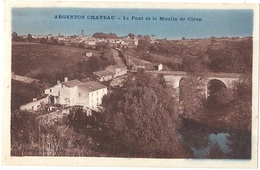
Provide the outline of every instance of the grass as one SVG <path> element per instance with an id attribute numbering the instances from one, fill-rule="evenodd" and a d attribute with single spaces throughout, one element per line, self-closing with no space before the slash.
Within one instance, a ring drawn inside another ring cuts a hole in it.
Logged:
<path id="1" fill-rule="evenodd" d="M 38 73 L 53 73 L 58 71 L 64 68 L 68 68 L 74 65 L 78 62 L 85 58 L 84 53 L 90 50 L 75 47 L 55 45 L 42 44 L 30 43 L 14 43 L 12 46 L 12 70 L 17 74 L 21 75 L 32 76 Z M 92 51 L 93 55 L 100 56 L 100 51 Z"/>

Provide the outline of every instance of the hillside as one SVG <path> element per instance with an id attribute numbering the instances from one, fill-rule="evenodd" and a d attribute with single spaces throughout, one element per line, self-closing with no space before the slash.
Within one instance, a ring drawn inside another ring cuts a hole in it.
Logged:
<path id="1" fill-rule="evenodd" d="M 53 73 L 59 71 L 59 70 L 68 68 L 74 65 L 78 62 L 85 58 L 84 56 L 85 52 L 89 50 L 69 46 L 51 45 L 46 44 L 28 43 L 14 43 L 12 46 L 12 71 L 20 75 L 25 75 L 33 78 L 37 74 L 42 73 Z M 100 55 L 100 52 L 94 50 L 93 55 Z"/>
<path id="2" fill-rule="evenodd" d="M 167 66 L 172 70 L 191 71 L 189 67 L 196 67 L 197 64 L 200 67 L 205 67 L 206 71 L 219 72 L 236 72 L 240 73 L 251 72 L 252 66 L 252 53 L 253 49 L 252 42 L 252 38 L 245 37 L 243 38 L 213 38 L 207 39 L 185 40 L 157 40 L 154 44 L 144 43 L 138 45 L 138 50 L 134 51 L 127 50 L 125 53 L 133 55 L 138 56 L 143 59 L 152 62 L 158 62 L 162 63 Z"/>

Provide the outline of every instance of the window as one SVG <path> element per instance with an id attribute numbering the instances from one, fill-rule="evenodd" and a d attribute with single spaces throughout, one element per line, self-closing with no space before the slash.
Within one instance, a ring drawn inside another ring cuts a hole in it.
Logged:
<path id="1" fill-rule="evenodd" d="M 58 91 L 58 96 L 60 96 L 60 91 Z"/>
<path id="2" fill-rule="evenodd" d="M 50 89 L 50 92 L 52 92 L 52 89 Z"/>
<path id="3" fill-rule="evenodd" d="M 81 93 L 79 93 L 78 95 L 80 98 L 81 94 Z"/>
<path id="4" fill-rule="evenodd" d="M 97 94 L 98 96 L 98 92 L 97 90 Z"/>

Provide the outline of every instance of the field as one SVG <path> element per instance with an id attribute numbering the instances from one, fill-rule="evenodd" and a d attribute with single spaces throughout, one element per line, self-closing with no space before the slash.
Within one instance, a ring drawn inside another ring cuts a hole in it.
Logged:
<path id="1" fill-rule="evenodd" d="M 192 67 L 196 65 L 200 66 L 204 65 L 209 71 L 214 72 L 236 72 L 234 73 L 250 72 L 252 63 L 252 37 L 244 37 L 242 38 L 211 38 L 188 40 L 159 40 L 153 44 L 146 43 L 141 46 L 138 46 L 138 49 L 125 49 L 125 54 L 132 56 L 138 56 L 138 58 L 151 62 L 156 63 L 161 63 L 166 66 L 171 70 L 180 71 L 189 71 L 188 67 Z"/>
<path id="2" fill-rule="evenodd" d="M 12 48 L 12 71 L 19 75 L 23 75 L 27 76 L 32 77 L 40 73 L 52 74 L 59 71 L 63 69 L 67 69 L 74 66 L 78 62 L 85 58 L 84 53 L 89 50 L 79 48 L 75 47 L 55 45 L 42 44 L 30 43 L 13 43 Z M 99 56 L 101 52 L 97 51 L 92 51 L 93 55 Z"/>

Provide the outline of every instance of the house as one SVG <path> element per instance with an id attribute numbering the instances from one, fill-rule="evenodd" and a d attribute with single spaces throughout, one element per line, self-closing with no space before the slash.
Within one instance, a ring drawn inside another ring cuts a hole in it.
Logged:
<path id="1" fill-rule="evenodd" d="M 37 110 L 42 106 L 43 106 L 48 103 L 49 103 L 49 95 L 43 95 L 45 96 L 41 96 L 40 98 L 33 98 L 33 101 L 26 104 L 20 106 L 20 110 L 36 111 Z"/>
<path id="2" fill-rule="evenodd" d="M 104 70 L 102 71 L 93 72 L 93 75 L 95 75 L 96 79 L 101 82 L 106 81 L 112 80 L 114 76 L 114 73 L 110 71 Z"/>
<path id="3" fill-rule="evenodd" d="M 154 65 L 153 63 L 153 68 L 156 70 L 161 71 L 163 69 L 163 65 L 159 63 L 155 63 Z"/>
<path id="4" fill-rule="evenodd" d="M 91 51 L 87 51 L 85 54 L 86 57 L 91 57 L 92 56 L 92 52 Z"/>
<path id="5" fill-rule="evenodd" d="M 95 81 L 91 81 L 87 82 L 78 86 L 78 99 L 76 105 L 82 106 L 86 108 L 97 108 L 101 103 L 102 105 L 102 100 L 103 96 L 107 94 L 107 87 L 104 85 Z"/>
<path id="6" fill-rule="evenodd" d="M 92 46 L 96 45 L 96 41 L 92 40 L 88 40 L 84 42 L 86 43 L 84 44 Z"/>
<path id="7" fill-rule="evenodd" d="M 64 82 L 60 83 L 58 80 L 56 85 L 45 90 L 45 94 L 49 94 L 50 96 L 50 103 L 53 104 L 59 104 L 72 106 L 75 105 L 76 100 L 75 95 L 77 92 L 77 86 L 81 84 L 83 84 L 84 83 L 80 81 L 76 79 L 76 80 L 67 81 L 69 80 L 67 79 L 69 78 L 65 77 Z"/>
<path id="8" fill-rule="evenodd" d="M 59 104 L 67 106 L 83 106 L 83 108 L 95 108 L 102 103 L 102 99 L 105 94 L 107 94 L 107 87 L 97 82 L 93 81 L 89 81 L 84 83 L 76 79 L 74 80 L 68 81 L 68 77 L 65 77 L 64 82 L 60 83 L 58 80 L 56 85 L 45 90 L 45 94 L 48 94 L 50 97 L 50 103 L 55 104 Z"/>
<path id="9" fill-rule="evenodd" d="M 127 67 L 125 66 L 111 65 L 105 68 L 108 72 L 109 71 L 113 73 L 113 77 L 115 78 L 126 74 L 127 72 Z"/>

